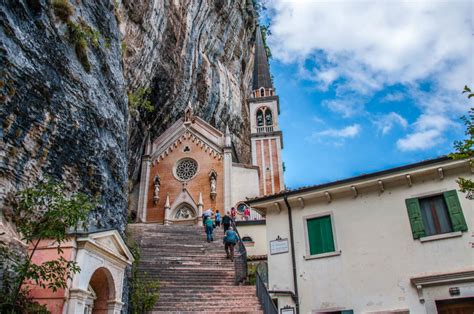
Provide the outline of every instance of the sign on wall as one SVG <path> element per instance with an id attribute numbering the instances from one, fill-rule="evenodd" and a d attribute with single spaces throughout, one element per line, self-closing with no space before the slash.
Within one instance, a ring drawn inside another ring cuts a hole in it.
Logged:
<path id="1" fill-rule="evenodd" d="M 271 241 L 270 242 L 270 254 L 272 255 L 276 254 L 287 253 L 289 250 L 288 241 L 287 237 L 286 239 L 279 239 Z"/>
<path id="2" fill-rule="evenodd" d="M 295 312 L 294 308 L 290 307 L 284 307 L 286 308 L 282 308 L 280 311 L 281 314 L 294 314 Z"/>

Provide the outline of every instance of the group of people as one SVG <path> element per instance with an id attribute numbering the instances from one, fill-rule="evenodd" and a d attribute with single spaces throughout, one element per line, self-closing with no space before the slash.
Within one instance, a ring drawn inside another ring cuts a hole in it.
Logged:
<path id="1" fill-rule="evenodd" d="M 212 219 L 212 209 L 209 208 L 204 212 L 202 216 L 208 243 L 214 241 L 213 232 L 215 228 L 220 228 L 222 223 L 224 233 L 224 237 L 223 241 L 225 246 L 225 250 L 227 258 L 230 258 L 233 262 L 234 247 L 238 241 L 238 236 L 231 225 L 231 222 L 234 220 L 232 216 L 232 211 L 228 211 L 222 218 L 219 210 L 216 210 L 214 221 Z"/>

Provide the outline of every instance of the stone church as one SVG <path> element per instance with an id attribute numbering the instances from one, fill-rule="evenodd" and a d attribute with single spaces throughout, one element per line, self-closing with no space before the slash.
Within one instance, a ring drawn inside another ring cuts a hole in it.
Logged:
<path id="1" fill-rule="evenodd" d="M 252 164 L 243 164 L 234 162 L 232 156 L 232 137 L 228 128 L 222 132 L 193 114 L 193 104 L 189 104 L 182 117 L 177 121 L 160 136 L 153 141 L 148 142 L 142 162 L 137 214 L 138 222 L 154 222 L 168 224 L 194 224 L 200 221 L 203 210 L 210 208 L 221 212 L 228 211 L 232 207 L 243 209 L 243 199 L 276 193 L 284 189 L 282 158 L 282 133 L 278 124 L 279 106 L 279 99 L 274 90 L 269 70 L 267 57 L 260 29 L 256 33 L 255 59 L 254 63 L 252 93 L 248 101 L 250 116 L 250 126 Z"/>

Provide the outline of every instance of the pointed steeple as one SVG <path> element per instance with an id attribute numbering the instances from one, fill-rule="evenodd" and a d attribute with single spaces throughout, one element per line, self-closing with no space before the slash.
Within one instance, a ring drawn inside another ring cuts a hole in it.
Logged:
<path id="1" fill-rule="evenodd" d="M 266 89 L 269 88 L 273 88 L 269 69 L 268 60 L 265 47 L 264 45 L 261 30 L 259 25 L 256 29 L 255 54 L 254 59 L 253 80 L 252 89 L 256 90 L 262 87 Z"/>

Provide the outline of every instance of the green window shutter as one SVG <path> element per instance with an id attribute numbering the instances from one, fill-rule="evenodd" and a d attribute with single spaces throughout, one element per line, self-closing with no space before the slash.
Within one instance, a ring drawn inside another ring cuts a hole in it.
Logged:
<path id="1" fill-rule="evenodd" d="M 421 237 L 425 236 L 425 229 L 423 223 L 421 214 L 421 210 L 419 202 L 417 198 L 410 198 L 412 199 L 407 199 L 405 200 L 409 218 L 411 226 L 413 237 L 414 239 L 418 239 Z"/>
<path id="2" fill-rule="evenodd" d="M 447 205 L 450 218 L 453 229 L 453 231 L 467 231 L 468 229 L 462 210 L 457 194 L 457 190 L 452 190 L 444 193 L 443 194 Z"/>
<path id="3" fill-rule="evenodd" d="M 309 239 L 310 255 L 326 253 L 335 251 L 334 239 L 332 230 L 331 217 L 329 216 L 307 219 L 308 239 Z"/>

